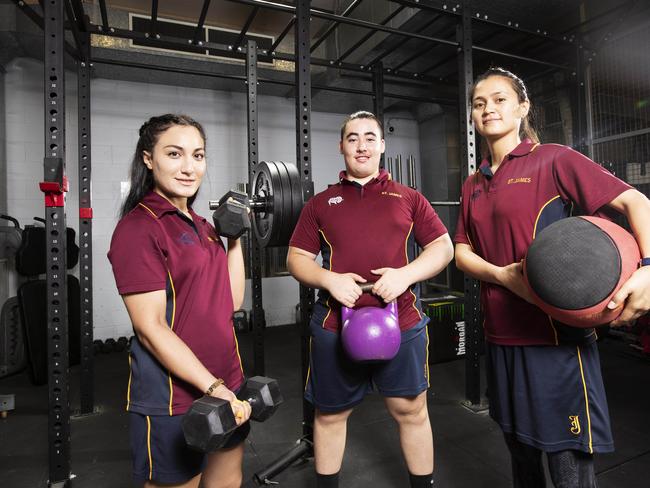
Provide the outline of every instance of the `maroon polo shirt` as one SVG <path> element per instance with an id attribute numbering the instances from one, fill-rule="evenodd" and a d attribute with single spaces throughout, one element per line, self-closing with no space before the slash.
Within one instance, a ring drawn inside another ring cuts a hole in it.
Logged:
<path id="1" fill-rule="evenodd" d="M 498 266 L 504 266 L 522 260 L 536 234 L 551 223 L 575 213 L 607 217 L 601 208 L 631 187 L 583 155 L 565 146 L 554 144 L 535 144 L 526 139 L 507 156 L 493 175 L 488 160 L 482 162 L 477 172 L 467 178 L 462 189 L 462 208 L 456 229 L 455 242 L 471 245 L 474 252 L 487 261 Z M 492 343 L 506 345 L 549 345 L 563 343 L 582 343 L 595 340 L 594 329 L 580 329 L 567 327 L 553 320 L 537 307 L 523 300 L 502 286 L 485 282 L 481 284 L 481 300 L 486 338 Z"/>
<path id="2" fill-rule="evenodd" d="M 345 172 L 341 172 L 339 182 L 311 198 L 304 207 L 291 239 L 290 246 L 302 249 L 313 254 L 321 254 L 323 268 L 339 273 L 357 273 L 369 281 L 376 281 L 380 276 L 371 274 L 370 270 L 386 267 L 399 268 L 405 266 L 415 258 L 415 242 L 422 248 L 448 232 L 427 200 L 417 191 L 399 183 L 392 181 L 385 170 L 381 170 L 379 175 L 364 185 L 348 180 Z M 419 300 L 419 285 L 415 284 L 398 297 L 399 322 L 401 330 L 407 330 L 420 322 L 423 316 Z M 334 300 L 326 290 L 319 290 L 318 302 L 329 309 L 323 323 L 324 328 L 335 331 L 340 327 L 340 304 Z M 370 294 L 365 294 L 356 302 L 356 307 L 381 305 L 380 299 Z"/>
<path id="3" fill-rule="evenodd" d="M 179 338 L 184 341 L 208 370 L 214 375 L 223 379 L 230 390 L 236 390 L 243 381 L 242 369 L 232 322 L 233 305 L 225 250 L 212 225 L 190 209 L 191 220 L 160 195 L 151 192 L 126 216 L 120 220 L 113 234 L 108 257 L 112 265 L 118 290 L 121 295 L 162 290 L 166 290 L 167 298 L 166 317 L 168 325 Z M 174 415 L 184 413 L 195 399 L 203 393 L 191 385 L 177 378 L 161 365 L 135 337 L 131 347 L 127 410 L 147 415 Z"/>

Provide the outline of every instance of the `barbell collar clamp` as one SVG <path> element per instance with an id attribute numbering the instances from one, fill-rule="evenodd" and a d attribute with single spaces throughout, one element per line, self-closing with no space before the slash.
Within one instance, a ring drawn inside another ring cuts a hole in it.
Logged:
<path id="1" fill-rule="evenodd" d="M 263 198 L 264 199 L 259 199 L 249 200 L 249 205 L 252 210 L 258 211 L 262 210 L 263 211 L 268 209 L 270 205 L 267 199 Z M 209 210 L 216 210 L 219 206 L 219 200 L 209 200 Z"/>

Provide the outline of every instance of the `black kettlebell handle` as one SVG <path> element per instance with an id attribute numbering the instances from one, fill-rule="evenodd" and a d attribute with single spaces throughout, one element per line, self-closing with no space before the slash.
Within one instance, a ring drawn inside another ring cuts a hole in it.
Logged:
<path id="1" fill-rule="evenodd" d="M 363 293 L 371 293 L 373 288 L 375 284 L 375 282 L 371 282 L 373 283 L 365 283 L 359 286 L 361 288 Z"/>

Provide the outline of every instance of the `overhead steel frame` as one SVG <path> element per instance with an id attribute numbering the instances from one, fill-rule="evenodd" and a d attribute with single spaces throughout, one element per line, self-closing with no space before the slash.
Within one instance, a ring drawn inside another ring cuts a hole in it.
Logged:
<path id="1" fill-rule="evenodd" d="M 557 37 L 539 29 L 535 31 L 519 28 L 519 24 L 511 22 L 505 23 L 492 20 L 477 13 L 472 16 L 466 7 L 449 9 L 442 8 L 423 0 L 414 1 L 400 0 L 388 0 L 389 2 L 424 10 L 433 11 L 459 17 L 465 11 L 472 17 L 472 21 L 480 21 L 506 29 L 520 32 L 552 41 L 568 44 L 573 44 L 574 38 L 570 36 Z M 417 39 L 459 48 L 459 42 L 426 35 L 415 32 L 408 32 L 384 25 L 334 14 L 315 9 L 310 9 L 310 15 L 315 18 L 319 18 L 368 29 L 373 33 L 383 32 L 409 38 Z M 490 53 L 534 63 L 541 64 L 564 70 L 573 70 L 573 66 L 568 66 L 497 50 L 481 46 L 471 45 L 473 50 Z M 295 13 L 295 7 L 266 0 L 227 0 L 229 1 L 254 7 L 258 6 L 286 13 Z M 428 79 L 420 73 L 404 73 L 385 67 L 388 73 L 397 76 L 420 79 Z M 337 61 L 329 60 L 330 65 L 344 69 L 356 69 L 352 66 L 341 66 Z M 360 70 L 371 71 L 373 66 L 369 65 L 359 65 Z M 312 64 L 319 64 L 317 60 L 312 60 Z M 282 59 L 280 55 L 276 55 L 277 59 Z"/>

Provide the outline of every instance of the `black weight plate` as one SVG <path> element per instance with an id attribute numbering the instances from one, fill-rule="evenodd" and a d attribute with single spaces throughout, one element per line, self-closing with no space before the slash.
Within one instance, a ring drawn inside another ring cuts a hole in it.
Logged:
<path id="1" fill-rule="evenodd" d="M 269 240 L 266 244 L 267 247 L 273 247 L 278 245 L 284 227 L 286 216 L 286 194 L 288 187 L 286 180 L 282 173 L 278 163 L 274 161 L 266 162 L 270 174 L 273 187 L 273 202 L 272 211 L 274 215 L 274 222 Z"/>
<path id="2" fill-rule="evenodd" d="M 289 163 L 285 163 L 290 176 L 292 185 L 291 192 L 293 199 L 293 212 L 290 224 L 292 231 L 294 229 L 304 205 L 300 175 L 296 166 Z"/>
<path id="3" fill-rule="evenodd" d="M 289 221 L 291 217 L 292 209 L 291 183 L 289 175 L 283 162 L 274 162 L 280 178 L 282 199 L 281 203 L 280 212 L 281 218 L 280 223 L 280 227 L 274 237 L 273 241 L 268 244 L 272 247 L 284 246 L 288 243 L 293 229 L 289 227 Z"/>
<path id="4" fill-rule="evenodd" d="M 302 193 L 299 174 L 295 165 L 278 161 L 261 161 L 257 167 L 253 182 L 252 198 L 256 201 L 266 201 L 268 204 L 266 209 L 254 210 L 252 221 L 252 227 L 258 242 L 261 247 L 287 246 L 303 206 Z"/>
<path id="5" fill-rule="evenodd" d="M 303 200 L 299 174 L 296 166 L 290 163 L 280 163 L 286 172 L 289 180 L 289 194 L 290 206 L 288 206 L 289 210 L 284 221 L 285 236 L 281 244 L 284 246 L 288 245 L 290 239 L 298 219 L 303 206 Z"/>
<path id="6" fill-rule="evenodd" d="M 253 225 L 253 229 L 258 242 L 261 247 L 267 247 L 272 242 L 277 241 L 277 234 L 281 228 L 282 220 L 281 210 L 282 204 L 282 188 L 279 173 L 275 162 L 271 162 L 261 161 L 257 166 L 254 180 L 252 196 L 256 200 L 267 200 L 268 206 L 265 210 L 254 212 Z"/>
<path id="7" fill-rule="evenodd" d="M 272 204 L 273 191 L 271 177 L 266 162 L 261 162 L 256 166 L 252 188 L 252 199 L 260 201 L 264 201 Z M 274 220 L 274 216 L 271 210 L 267 209 L 253 212 L 252 225 L 253 231 L 260 246 L 264 247 L 268 241 L 273 228 Z"/>

